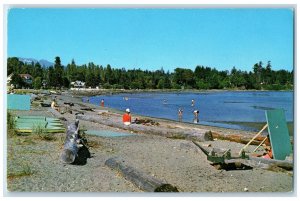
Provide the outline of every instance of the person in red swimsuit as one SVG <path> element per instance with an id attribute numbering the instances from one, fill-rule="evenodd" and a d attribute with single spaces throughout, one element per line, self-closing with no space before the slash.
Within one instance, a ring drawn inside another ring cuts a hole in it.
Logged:
<path id="1" fill-rule="evenodd" d="M 127 107 L 126 112 L 123 116 L 123 123 L 126 125 L 130 125 L 131 123 L 131 118 L 130 109 L 128 108 Z"/>

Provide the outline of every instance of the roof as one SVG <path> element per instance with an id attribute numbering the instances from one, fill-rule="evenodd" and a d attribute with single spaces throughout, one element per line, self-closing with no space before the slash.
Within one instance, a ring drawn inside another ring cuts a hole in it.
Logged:
<path id="1" fill-rule="evenodd" d="M 19 74 L 20 77 L 27 79 L 32 79 L 32 76 L 29 74 Z"/>

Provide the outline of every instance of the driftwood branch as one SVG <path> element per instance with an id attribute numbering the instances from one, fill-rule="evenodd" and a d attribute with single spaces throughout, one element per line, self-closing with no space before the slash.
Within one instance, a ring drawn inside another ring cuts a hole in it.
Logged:
<path id="1" fill-rule="evenodd" d="M 106 159 L 105 165 L 115 170 L 120 172 L 125 178 L 126 179 L 130 181 L 140 189 L 147 192 L 179 192 L 177 188 L 169 184 L 167 184 L 136 169 L 125 164 L 125 162 L 118 158 L 111 158 L 107 160 Z"/>

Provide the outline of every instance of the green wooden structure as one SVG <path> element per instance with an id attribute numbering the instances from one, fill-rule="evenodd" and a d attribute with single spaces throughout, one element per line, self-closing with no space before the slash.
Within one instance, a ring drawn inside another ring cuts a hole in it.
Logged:
<path id="1" fill-rule="evenodd" d="M 60 121 L 59 119 L 55 118 L 50 118 L 42 116 L 17 116 L 15 120 L 16 122 L 16 128 L 17 132 L 24 133 L 30 133 L 34 131 L 36 129 L 41 129 L 45 132 L 53 133 L 64 132 L 65 130 L 64 126 Z"/>
<path id="2" fill-rule="evenodd" d="M 279 160 L 285 160 L 286 156 L 290 155 L 292 151 L 289 133 L 288 131 L 284 110 L 282 109 L 277 109 L 273 110 L 268 110 L 265 112 L 268 125 L 268 130 L 273 154 L 273 158 Z"/>
<path id="3" fill-rule="evenodd" d="M 7 108 L 11 110 L 30 110 L 30 96 L 28 95 L 10 94 L 8 94 L 7 97 Z"/>
<path id="4" fill-rule="evenodd" d="M 121 132 L 106 130 L 89 130 L 85 131 L 86 134 L 99 136 L 102 137 L 121 137 L 132 136 L 136 134 L 126 133 Z"/>

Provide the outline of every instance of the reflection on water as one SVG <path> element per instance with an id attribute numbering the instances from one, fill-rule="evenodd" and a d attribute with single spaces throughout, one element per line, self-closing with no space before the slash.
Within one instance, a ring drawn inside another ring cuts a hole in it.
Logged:
<path id="1" fill-rule="evenodd" d="M 195 93 L 146 93 L 124 94 L 90 97 L 90 102 L 99 106 L 100 99 L 105 99 L 106 106 L 125 111 L 126 108 L 130 108 L 133 114 L 137 114 L 154 117 L 169 119 L 177 121 L 179 120 L 178 110 L 182 108 L 182 115 L 180 119 L 185 122 L 194 123 L 224 127 L 248 130 L 247 126 L 236 125 L 232 124 L 220 123 L 217 122 L 266 122 L 265 114 L 265 110 L 280 108 L 285 109 L 286 121 L 293 122 L 293 92 L 280 91 L 280 92 L 271 91 L 255 92 L 239 92 L 225 91 L 223 92 Z M 198 120 L 194 118 L 194 110 L 199 110 Z M 193 106 L 190 102 L 194 99 Z"/>

